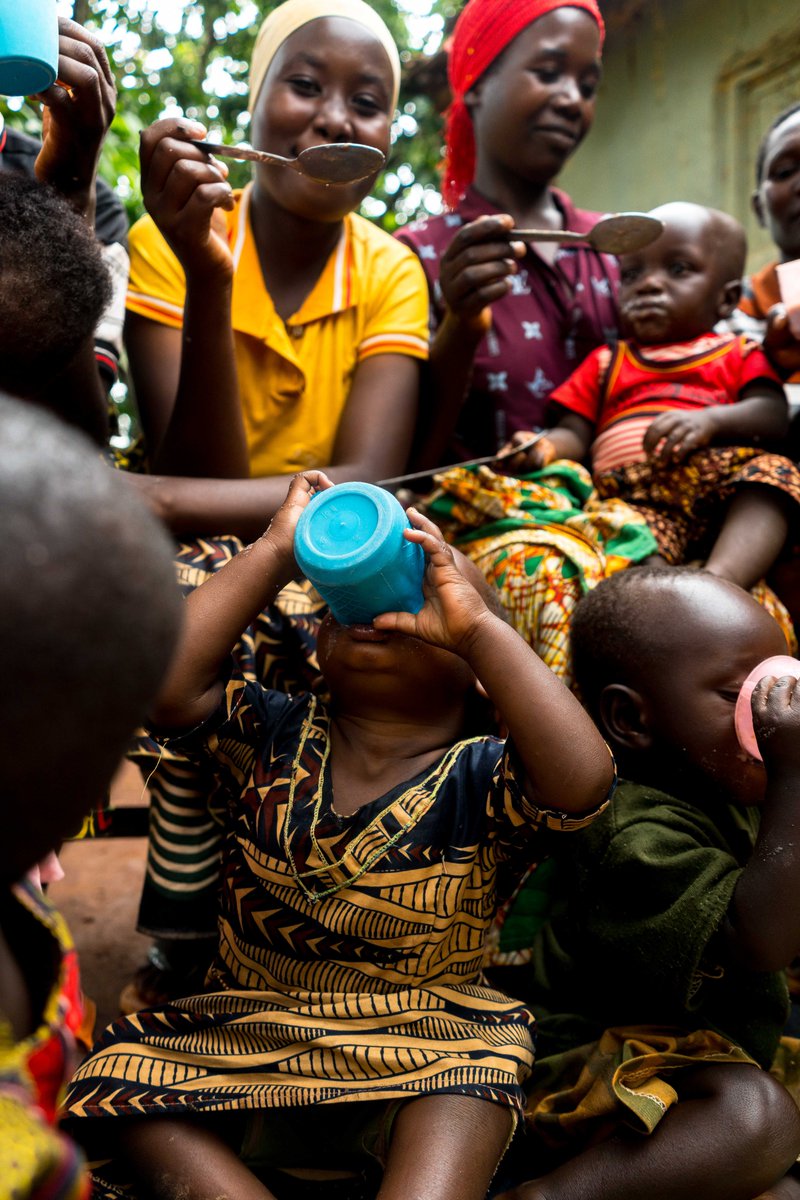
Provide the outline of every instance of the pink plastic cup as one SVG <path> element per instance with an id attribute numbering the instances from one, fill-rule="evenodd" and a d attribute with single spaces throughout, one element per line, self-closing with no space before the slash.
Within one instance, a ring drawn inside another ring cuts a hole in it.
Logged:
<path id="1" fill-rule="evenodd" d="M 760 680 L 766 676 L 790 676 L 800 679 L 800 660 L 787 656 L 779 655 L 764 660 L 751 672 L 743 684 L 736 702 L 734 716 L 735 729 L 739 743 L 743 750 L 753 758 L 762 762 L 762 756 L 759 749 L 753 725 L 751 699 L 755 687 Z"/>
<path id="2" fill-rule="evenodd" d="M 776 269 L 781 298 L 786 308 L 788 322 L 790 331 L 796 339 L 800 339 L 800 258 L 785 263 L 777 264 Z"/>

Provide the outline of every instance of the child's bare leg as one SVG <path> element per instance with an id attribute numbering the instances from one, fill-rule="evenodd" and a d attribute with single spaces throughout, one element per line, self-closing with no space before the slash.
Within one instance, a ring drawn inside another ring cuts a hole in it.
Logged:
<path id="1" fill-rule="evenodd" d="M 509 1191 L 497 1200 L 695 1200 L 752 1200 L 777 1184 L 791 1167 L 800 1148 L 800 1113 L 786 1090 L 759 1067 L 744 1065 L 699 1067 L 675 1083 L 681 1101 L 670 1110 L 649 1138 L 617 1138 L 592 1148 L 546 1176 Z M 782 1191 L 773 1193 L 784 1200 Z"/>
<path id="2" fill-rule="evenodd" d="M 728 508 L 723 525 L 706 564 L 707 570 L 748 590 L 760 580 L 773 565 L 785 543 L 789 528 L 788 515 L 781 494 L 772 488 L 752 486 L 736 492 Z"/>
<path id="3" fill-rule="evenodd" d="M 483 1200 L 512 1131 L 512 1116 L 508 1109 L 493 1103 L 470 1097 L 451 1095 L 422 1097 L 403 1106 L 395 1119 L 384 1178 L 376 1200 Z"/>
<path id="4" fill-rule="evenodd" d="M 221 1124 L 220 1119 L 196 1120 L 166 1117 L 131 1120 L 119 1134 L 118 1147 L 147 1200 L 275 1200 L 273 1195 L 242 1162 L 232 1147 L 214 1130 L 214 1124 Z"/>

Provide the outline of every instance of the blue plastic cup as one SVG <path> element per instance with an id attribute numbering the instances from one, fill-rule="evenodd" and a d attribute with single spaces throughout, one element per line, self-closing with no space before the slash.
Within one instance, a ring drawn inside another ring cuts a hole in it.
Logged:
<path id="1" fill-rule="evenodd" d="M 393 495 L 369 483 L 345 483 L 317 493 L 300 516 L 295 533 L 295 557 L 301 569 L 327 602 L 334 618 L 342 625 L 370 624 L 375 616 L 388 611 L 418 612 L 423 605 L 422 582 L 425 566 L 425 557 L 421 547 L 403 537 L 403 531 L 411 526 L 401 505 Z"/>
<path id="2" fill-rule="evenodd" d="M 56 0 L 0 0 L 0 94 L 12 96 L 28 96 L 45 90 L 55 82 L 57 75 L 59 40 L 58 20 Z"/>

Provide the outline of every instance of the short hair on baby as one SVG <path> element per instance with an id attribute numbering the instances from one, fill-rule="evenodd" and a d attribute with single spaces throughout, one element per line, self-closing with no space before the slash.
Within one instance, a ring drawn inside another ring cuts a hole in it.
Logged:
<path id="1" fill-rule="evenodd" d="M 614 683 L 637 685 L 645 664 L 650 665 L 662 650 L 667 654 L 674 651 L 674 644 L 661 646 L 657 626 L 653 619 L 651 604 L 659 592 L 681 590 L 689 580 L 697 580 L 698 576 L 714 580 L 718 577 L 692 567 L 641 566 L 616 572 L 582 597 L 574 612 L 570 632 L 574 676 L 582 701 L 595 720 L 599 720 L 601 695 L 607 686 Z"/>
<path id="2" fill-rule="evenodd" d="M 0 510 L 3 514 L 3 536 L 0 546 L 0 673 L 3 684 L 0 726 L 0 810 L 13 818 L 15 831 L 35 828 L 25 822 L 41 820 L 41 797 L 49 797 L 50 809 L 71 793 L 87 809 L 99 801 L 137 726 L 141 723 L 166 670 L 179 627 L 180 605 L 169 539 L 123 477 L 104 462 L 87 438 L 36 405 L 0 395 Z"/>
<path id="3" fill-rule="evenodd" d="M 54 189 L 11 171 L 0 174 L 0 387 L 17 395 L 32 396 L 66 367 L 83 343 L 90 337 L 110 299 L 111 283 L 100 245 L 88 225 Z"/>
<path id="4" fill-rule="evenodd" d="M 687 201 L 670 201 L 652 210 L 651 215 L 663 221 L 665 226 L 676 225 L 686 233 L 690 230 L 694 238 L 701 238 L 706 251 L 713 256 L 714 274 L 718 284 L 741 280 L 744 272 L 747 249 L 746 233 L 741 223 L 729 214 L 717 209 Z"/>

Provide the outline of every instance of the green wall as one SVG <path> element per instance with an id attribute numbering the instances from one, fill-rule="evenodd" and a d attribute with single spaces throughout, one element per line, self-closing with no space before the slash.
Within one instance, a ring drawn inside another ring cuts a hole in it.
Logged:
<path id="1" fill-rule="evenodd" d="M 763 130 L 778 111 L 800 97 L 800 0 L 644 0 L 640 5 L 608 4 L 609 27 L 603 81 L 594 128 L 559 181 L 580 205 L 607 211 L 650 208 L 671 199 L 686 199 L 728 210 L 745 223 L 750 244 L 750 268 L 771 258 L 770 241 L 758 227 L 750 211 L 754 156 Z M 632 10 L 622 26 L 615 27 L 615 11 Z"/>

